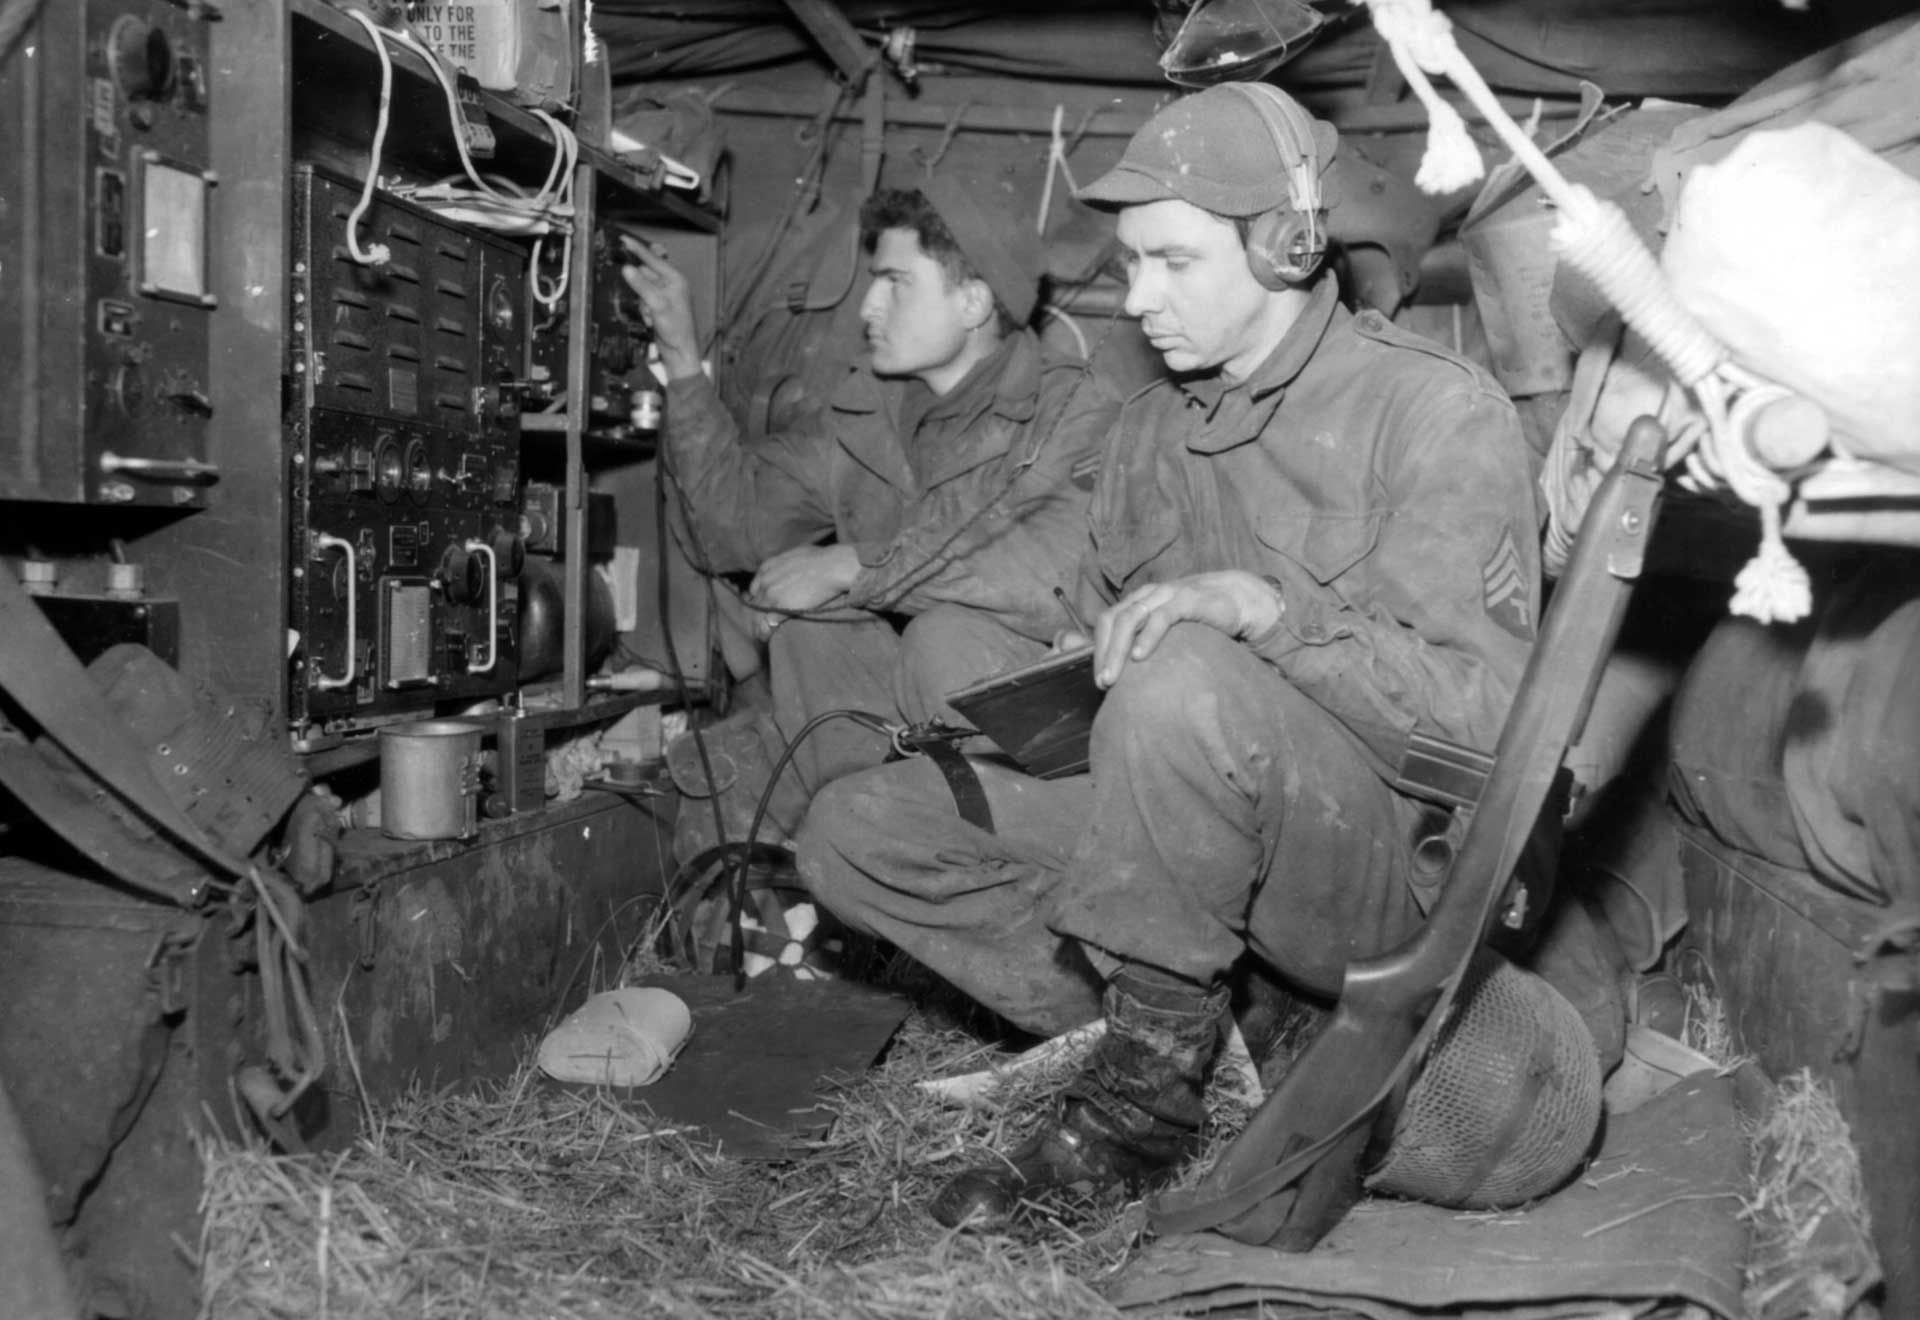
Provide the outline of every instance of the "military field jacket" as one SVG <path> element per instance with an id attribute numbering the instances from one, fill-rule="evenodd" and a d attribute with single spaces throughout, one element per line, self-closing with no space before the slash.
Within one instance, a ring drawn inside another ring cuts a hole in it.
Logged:
<path id="1" fill-rule="evenodd" d="M 1112 387 L 1076 362 L 1046 353 L 1033 333 L 1022 330 L 945 396 L 935 396 L 919 381 L 882 380 L 863 368 L 853 369 L 818 416 L 751 448 L 705 377 L 673 381 L 668 390 L 667 439 L 670 460 L 696 514 L 699 544 L 714 572 L 752 571 L 773 554 L 829 536 L 856 548 L 862 567 L 847 604 L 914 615 L 942 602 L 980 609 L 1027 637 L 1049 640 L 1066 622 L 1052 589 L 1071 584 L 1086 533 L 1086 514 L 1097 462 L 1119 404 Z"/>
<path id="2" fill-rule="evenodd" d="M 1281 623 L 1248 644 L 1358 736 L 1390 779 L 1415 728 L 1490 751 L 1497 740 L 1532 642 L 1539 609 L 1538 515 L 1528 459 L 1513 407 L 1487 375 L 1466 361 L 1370 312 L 1354 316 L 1338 305 L 1327 279 L 1282 343 L 1249 380 L 1230 387 L 1216 376 L 1157 382 L 1127 402 L 1102 469 L 1091 515 L 1091 542 L 1077 586 L 1082 612 L 1096 612 L 1133 587 L 1211 570 L 1240 569 L 1275 580 L 1286 603 Z"/>

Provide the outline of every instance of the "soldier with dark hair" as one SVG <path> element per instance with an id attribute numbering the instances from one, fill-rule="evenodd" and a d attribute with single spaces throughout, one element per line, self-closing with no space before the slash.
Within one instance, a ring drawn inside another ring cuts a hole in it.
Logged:
<path id="1" fill-rule="evenodd" d="M 871 281 L 860 306 L 868 360 L 850 371 L 820 413 L 750 448 L 702 368 L 686 279 L 656 251 L 629 240 L 626 276 L 651 322 L 667 384 L 665 455 L 710 570 L 753 574 L 746 596 L 769 639 L 772 712 L 743 714 L 708 735 L 741 773 L 732 788 L 731 815 L 750 812 L 778 749 L 818 713 L 853 708 L 892 721 L 954 720 L 943 695 L 978 678 L 1042 655 L 1065 619 L 1052 589 L 1069 578 L 1080 548 L 1097 455 L 1118 408 L 1114 392 L 1080 363 L 1050 353 L 1027 326 L 1039 296 L 1040 248 L 1028 217 L 987 212 L 960 183 L 936 175 L 916 190 L 882 190 L 861 210 Z M 888 739 L 844 720 L 822 727 L 800 747 L 770 811 L 773 836 L 795 830 L 811 793 L 837 776 L 881 762 Z M 682 812 L 693 832 L 675 844 L 683 859 L 697 849 L 709 811 Z"/>
<path id="2" fill-rule="evenodd" d="M 1026 285 L 1019 268 L 1029 259 L 1014 242 L 980 246 L 980 261 L 992 272 L 991 276 L 975 266 L 925 193 L 919 190 L 883 189 L 865 200 L 859 214 L 860 229 L 870 251 L 876 247 L 880 235 L 890 230 L 913 233 L 921 251 L 939 266 L 952 288 L 977 279 L 994 292 L 998 334 L 1003 338 L 1017 333 L 1025 322 L 1001 296 L 1001 290 L 1018 305 Z M 1030 314 L 1032 307 L 1023 307 L 1023 314 Z M 950 198 L 950 207 L 960 200 Z"/>

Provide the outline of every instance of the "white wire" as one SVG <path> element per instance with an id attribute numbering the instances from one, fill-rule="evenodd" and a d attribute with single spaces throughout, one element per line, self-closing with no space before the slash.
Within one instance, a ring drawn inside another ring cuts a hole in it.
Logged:
<path id="1" fill-rule="evenodd" d="M 1076 342 L 1082 362 L 1090 358 L 1089 344 L 1084 333 L 1073 317 L 1056 306 L 1048 304 L 1042 307 L 1044 314 L 1064 325 Z"/>
<path id="2" fill-rule="evenodd" d="M 411 50 L 426 61 L 441 86 L 447 103 L 454 142 L 464 171 L 477 189 L 486 195 L 500 201 L 509 200 L 506 195 L 499 193 L 483 179 L 472 161 L 464 128 L 464 116 L 460 108 L 456 85 L 436 52 L 404 30 L 388 34 L 400 44 Z"/>
<path id="3" fill-rule="evenodd" d="M 532 110 L 552 135 L 554 150 L 546 178 L 534 197 L 519 196 L 497 190 L 478 170 L 471 155 L 455 82 L 440 55 L 408 32 L 380 29 L 359 10 L 348 11 L 371 35 L 383 69 L 382 109 L 374 147 L 376 162 L 387 123 L 391 81 L 391 62 L 384 45 L 390 39 L 414 52 L 428 64 L 445 96 L 454 144 L 465 176 L 475 187 L 471 194 L 443 184 L 401 190 L 422 204 L 459 213 L 463 221 L 525 234 L 531 222 L 562 234 L 560 272 L 552 285 L 543 284 L 539 269 L 546 234 L 535 238 L 528 269 L 529 294 L 542 306 L 552 311 L 565 295 L 570 278 L 573 253 L 573 190 L 579 151 L 577 135 L 544 109 Z"/>
<path id="4" fill-rule="evenodd" d="M 546 289 L 542 287 L 539 268 L 544 239 L 536 239 L 528 270 L 530 294 L 536 302 L 552 312 L 566 295 L 570 281 L 573 252 L 573 229 L 570 224 L 562 233 L 561 269 L 554 283 Z M 554 175 L 558 172 L 559 201 L 571 212 L 578 153 L 578 138 L 562 123 L 543 110 L 535 110 L 555 136 L 556 154 L 554 166 L 549 175 L 549 185 L 554 184 Z"/>
<path id="5" fill-rule="evenodd" d="M 348 247 L 355 260 L 378 267 L 390 260 L 390 248 L 376 244 L 363 252 L 358 242 L 357 227 L 372 201 L 385 136 L 391 117 L 392 62 L 386 44 L 390 40 L 412 51 L 428 64 L 445 95 L 454 143 L 464 174 L 474 187 L 473 193 L 445 183 L 396 190 L 425 206 L 459 212 L 463 221 L 521 234 L 538 226 L 528 268 L 529 296 L 551 312 L 567 295 L 573 260 L 573 198 L 579 154 L 579 140 L 572 130 L 544 109 L 532 109 L 551 134 L 554 150 L 546 178 L 535 196 L 518 196 L 498 190 L 479 172 L 471 155 L 455 82 L 440 55 L 408 32 L 380 28 L 362 11 L 353 8 L 346 12 L 368 32 L 382 69 L 380 108 L 371 150 L 372 162 L 361 198 L 348 220 Z M 561 245 L 560 269 L 551 284 L 542 280 L 540 263 L 548 233 L 559 232 Z"/>
<path id="6" fill-rule="evenodd" d="M 547 124 L 554 137 L 555 153 L 547 176 L 535 199 L 558 195 L 570 198 L 573 171 L 578 155 L 578 141 L 572 131 L 546 111 L 536 109 L 535 113 Z"/>
<path id="7" fill-rule="evenodd" d="M 370 149 L 370 159 L 360 198 L 347 218 L 346 232 L 349 255 L 358 263 L 377 267 L 384 266 L 392 257 L 388 245 L 377 243 L 363 251 L 359 243 L 359 226 L 371 205 L 376 186 L 385 136 L 389 125 L 393 73 L 391 60 L 384 43 L 382 32 L 362 10 L 348 9 L 347 13 L 364 27 L 370 36 L 381 67 L 381 88 L 376 124 Z"/>
<path id="8" fill-rule="evenodd" d="M 499 192 L 479 172 L 470 153 L 455 81 L 438 54 L 407 31 L 399 31 L 388 34 L 425 60 L 441 86 L 448 108 L 455 146 L 464 172 L 480 192 L 494 201 L 513 207 L 545 212 L 562 198 L 570 196 L 572 169 L 578 154 L 577 137 L 545 110 L 532 110 L 548 127 L 554 138 L 554 157 L 540 192 L 532 198 L 517 197 Z"/>

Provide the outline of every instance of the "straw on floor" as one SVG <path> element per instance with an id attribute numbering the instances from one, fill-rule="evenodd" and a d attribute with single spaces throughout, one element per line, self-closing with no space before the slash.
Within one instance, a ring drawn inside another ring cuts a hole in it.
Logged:
<path id="1" fill-rule="evenodd" d="M 653 1316 L 883 1319 L 940 1316 L 1026 1320 L 1115 1316 L 1096 1289 L 1125 1258 L 1143 1217 L 1119 1195 L 1041 1210 L 1007 1236 L 952 1235 L 933 1223 L 923 1207 L 946 1176 L 1019 1136 L 1042 1116 L 1058 1074 L 1020 1078 L 989 1110 L 950 1109 L 913 1085 L 926 1077 L 978 1067 L 985 1048 L 973 1033 L 916 1011 L 877 1070 L 841 1085 L 828 1101 L 836 1116 L 829 1134 L 781 1163 L 739 1163 L 606 1093 L 553 1090 L 526 1067 L 505 1084 L 456 1093 L 414 1094 L 374 1115 L 352 1149 L 328 1155 L 287 1156 L 213 1137 L 204 1142 L 204 1222 L 197 1246 L 208 1317 L 552 1317 Z"/>

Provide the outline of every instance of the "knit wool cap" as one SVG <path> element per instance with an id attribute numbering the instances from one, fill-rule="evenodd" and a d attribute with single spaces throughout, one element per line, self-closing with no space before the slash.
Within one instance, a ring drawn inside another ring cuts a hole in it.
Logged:
<path id="1" fill-rule="evenodd" d="M 1130 140 L 1118 165 L 1076 193 L 1082 203 L 1109 209 L 1176 198 L 1223 217 L 1248 217 L 1291 205 L 1284 158 L 1262 113 L 1247 94 L 1223 83 L 1181 98 L 1160 109 Z M 1338 134 L 1332 125 L 1316 118 L 1312 120 L 1317 170 L 1324 175 L 1337 150 Z"/>
<path id="2" fill-rule="evenodd" d="M 1039 237 L 1011 187 L 988 182 L 972 189 L 949 173 L 924 179 L 917 187 L 938 214 L 963 255 L 1015 322 L 1026 325 L 1036 304 L 1044 257 Z M 979 194 L 984 192 L 988 205 L 983 205 Z"/>

